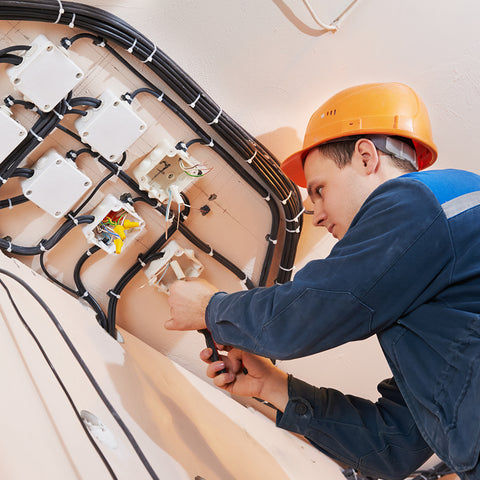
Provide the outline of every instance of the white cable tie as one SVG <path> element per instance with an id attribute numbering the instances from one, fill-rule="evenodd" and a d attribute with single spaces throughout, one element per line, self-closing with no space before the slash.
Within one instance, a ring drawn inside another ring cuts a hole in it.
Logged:
<path id="1" fill-rule="evenodd" d="M 54 24 L 57 24 L 60 20 L 63 13 L 65 13 L 61 0 L 57 0 L 59 5 L 59 11 L 58 16 Z"/>
<path id="2" fill-rule="evenodd" d="M 76 13 L 73 13 L 72 19 L 68 26 L 73 29 L 75 26 L 74 24 L 76 16 Z"/>
<path id="3" fill-rule="evenodd" d="M 103 48 L 106 46 L 105 40 L 103 38 L 102 41 L 98 43 L 94 44 L 97 46 Z"/>
<path id="4" fill-rule="evenodd" d="M 277 240 L 276 239 L 272 239 L 269 235 L 268 240 L 269 241 L 275 245 L 277 244 Z"/>
<path id="5" fill-rule="evenodd" d="M 264 200 L 269 201 L 271 200 L 270 193 L 267 193 L 269 194 L 265 197 L 262 197 Z"/>
<path id="6" fill-rule="evenodd" d="M 118 178 L 119 177 L 120 173 L 122 170 L 122 166 L 117 163 L 115 164 L 113 165 L 116 165 L 117 169 L 117 170 L 115 174 Z"/>
<path id="7" fill-rule="evenodd" d="M 245 274 L 245 278 L 239 282 L 242 284 L 245 286 L 246 286 L 248 278 L 248 275 Z"/>
<path id="8" fill-rule="evenodd" d="M 118 299 L 120 299 L 120 295 L 116 293 L 111 290 L 108 293 L 112 296 L 113 296 Z"/>
<path id="9" fill-rule="evenodd" d="M 89 292 L 87 291 L 85 291 L 82 296 L 82 298 L 85 298 L 89 296 Z"/>
<path id="10" fill-rule="evenodd" d="M 33 130 L 34 129 L 30 129 L 29 131 L 36 139 L 40 144 L 43 140 L 43 138 L 36 134 Z"/>
<path id="11" fill-rule="evenodd" d="M 303 208 L 298 214 L 297 216 L 292 219 L 286 219 L 287 222 L 294 222 L 298 221 L 298 218 L 305 212 L 305 208 Z"/>
<path id="12" fill-rule="evenodd" d="M 199 93 L 195 100 L 192 103 L 188 104 L 190 107 L 194 109 L 196 105 L 196 104 L 201 97 L 201 93 Z"/>
<path id="13" fill-rule="evenodd" d="M 73 109 L 73 108 L 65 99 L 65 104 L 67 108 L 69 111 Z"/>
<path id="14" fill-rule="evenodd" d="M 2 184 L 5 184 L 7 181 L 7 179 L 4 179 L 4 178 L 0 176 L 0 182 L 1 180 Z"/>
<path id="15" fill-rule="evenodd" d="M 64 116 L 56 111 L 54 108 L 53 110 L 52 110 L 55 115 L 61 120 L 65 117 Z"/>
<path id="16" fill-rule="evenodd" d="M 11 198 L 8 198 L 9 207 L 8 207 L 10 211 L 13 207 Z"/>
<path id="17" fill-rule="evenodd" d="M 252 162 L 255 158 L 258 152 L 256 149 L 253 155 L 253 156 L 246 160 L 247 163 L 251 164 Z"/>
<path id="18" fill-rule="evenodd" d="M 293 191 L 290 191 L 290 192 L 286 199 L 285 199 L 280 202 L 284 205 L 286 205 L 286 204 L 291 197 L 293 193 Z"/>
<path id="19" fill-rule="evenodd" d="M 9 243 L 7 250 L 7 252 L 11 253 L 12 251 L 12 244 L 9 240 L 8 245 Z"/>
<path id="20" fill-rule="evenodd" d="M 212 147 L 214 146 L 214 142 L 212 138 L 210 139 L 210 143 L 205 146 Z"/>
<path id="21" fill-rule="evenodd" d="M 280 269 L 286 272 L 290 272 L 296 269 L 296 267 L 294 266 L 288 269 L 283 267 L 280 264 L 279 269 Z"/>
<path id="22" fill-rule="evenodd" d="M 139 256 L 137 259 L 140 264 L 142 268 L 146 266 L 146 263 L 142 261 L 142 260 Z"/>
<path id="23" fill-rule="evenodd" d="M 300 233 L 300 227 L 298 227 L 294 230 L 291 230 L 287 228 L 286 227 L 286 232 L 291 233 Z"/>
<path id="24" fill-rule="evenodd" d="M 158 209 L 162 207 L 160 206 L 164 205 L 159 201 L 157 199 L 157 202 L 154 208 Z"/>
<path id="25" fill-rule="evenodd" d="M 44 246 L 42 242 L 40 242 L 39 245 L 40 250 L 43 252 L 47 251 L 47 250 Z"/>
<path id="26" fill-rule="evenodd" d="M 157 99 L 159 102 L 162 102 L 164 97 L 164 92 L 162 92 L 161 95 L 158 96 Z"/>
<path id="27" fill-rule="evenodd" d="M 134 49 L 137 43 L 137 38 L 135 38 L 133 44 L 126 50 L 130 53 L 133 53 L 133 49 Z"/>
<path id="28" fill-rule="evenodd" d="M 89 248 L 86 252 L 86 254 L 88 257 L 92 255 L 92 253 Z"/>
<path id="29" fill-rule="evenodd" d="M 318 25 L 322 28 L 326 30 L 334 32 L 338 30 L 338 26 L 334 23 L 330 24 L 327 24 L 321 21 L 315 13 L 313 9 L 309 3 L 308 0 L 303 0 L 304 3 L 313 18 Z M 352 2 L 352 4 L 354 3 L 356 2 Z"/>
<path id="30" fill-rule="evenodd" d="M 212 125 L 218 123 L 218 121 L 220 117 L 223 112 L 223 110 L 221 107 L 220 110 L 218 114 L 215 118 L 215 119 L 208 123 L 208 125 Z"/>
<path id="31" fill-rule="evenodd" d="M 146 60 L 142 61 L 142 63 L 147 63 L 152 61 L 153 57 L 157 50 L 157 46 L 155 43 L 155 47 L 153 51 L 150 55 Z"/>
<path id="32" fill-rule="evenodd" d="M 209 251 L 208 255 L 213 257 L 214 253 L 214 251 L 212 247 L 210 246 L 209 245 L 210 249 L 210 253 Z"/>
<path id="33" fill-rule="evenodd" d="M 70 213 L 69 212 L 67 216 L 68 216 L 73 222 L 77 227 L 79 223 L 77 218 L 76 218 Z"/>

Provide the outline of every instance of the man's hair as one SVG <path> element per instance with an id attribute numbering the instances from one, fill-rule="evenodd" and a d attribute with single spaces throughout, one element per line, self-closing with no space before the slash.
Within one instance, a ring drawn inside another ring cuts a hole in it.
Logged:
<path id="1" fill-rule="evenodd" d="M 334 161 L 339 168 L 343 168 L 351 162 L 357 141 L 362 138 L 369 138 L 367 137 L 359 136 L 357 137 L 350 137 L 322 144 L 316 147 L 320 153 Z M 388 156 L 393 166 L 406 173 L 418 170 L 407 160 L 400 159 L 392 155 L 383 152 L 377 149 L 381 153 Z M 414 148 L 413 142 L 409 139 L 401 137 L 394 137 L 404 142 L 413 148 Z"/>

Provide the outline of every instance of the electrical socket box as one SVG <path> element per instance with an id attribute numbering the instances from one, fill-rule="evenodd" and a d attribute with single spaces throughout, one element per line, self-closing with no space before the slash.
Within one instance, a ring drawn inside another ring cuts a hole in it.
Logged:
<path id="1" fill-rule="evenodd" d="M 178 150 L 169 144 L 166 140 L 162 140 L 133 171 L 133 173 L 139 185 L 140 189 L 147 192 L 149 196 L 163 202 L 169 198 L 169 190 L 172 186 L 176 186 L 176 191 L 180 192 L 184 190 L 197 178 L 194 175 L 201 173 L 195 170 L 195 165 L 190 161 L 188 153 L 182 150 Z"/>
<path id="2" fill-rule="evenodd" d="M 137 214 L 132 206 L 128 203 L 123 202 L 111 194 L 107 194 L 103 200 L 90 214 L 95 217 L 93 222 L 82 227 L 83 232 L 88 242 L 98 246 L 110 254 L 114 253 L 120 254 L 127 244 L 136 237 L 143 231 L 145 224 L 144 220 Z"/>
<path id="3" fill-rule="evenodd" d="M 71 208 L 89 189 L 92 185 L 91 179 L 77 168 L 74 162 L 61 156 L 56 150 L 52 149 L 44 154 L 33 166 L 34 173 L 32 177 L 23 180 L 21 185 L 24 195 L 43 210 L 56 218 L 64 216 Z"/>
<path id="4" fill-rule="evenodd" d="M 57 47 L 43 35 L 39 35 L 33 41 L 29 50 L 24 53 L 22 62 L 18 65 L 10 67 L 6 70 L 8 76 L 15 89 L 21 93 L 25 99 L 31 101 L 43 112 L 50 112 L 84 77 L 83 71 L 69 58 L 66 50 L 62 47 Z"/>
<path id="5" fill-rule="evenodd" d="M 146 131 L 147 125 L 133 110 L 130 104 L 116 96 L 109 90 L 107 90 L 97 98 L 102 102 L 100 106 L 96 108 L 90 108 L 86 110 L 86 115 L 81 117 L 75 121 L 75 126 L 83 142 L 89 144 L 91 149 L 110 161 L 115 161 Z"/>
<path id="6" fill-rule="evenodd" d="M 193 250 L 181 248 L 174 240 L 170 241 L 161 252 L 164 254 L 162 258 L 152 261 L 144 271 L 148 279 L 148 284 L 157 287 L 160 291 L 169 294 L 169 287 L 174 281 L 183 279 L 186 277 L 198 277 L 204 269 L 203 265 L 196 258 Z"/>
<path id="7" fill-rule="evenodd" d="M 2 140 L 0 143 L 0 162 L 4 160 L 27 136 L 27 131 L 22 125 L 12 118 L 10 109 L 5 106 L 0 106 L 0 129 Z"/>

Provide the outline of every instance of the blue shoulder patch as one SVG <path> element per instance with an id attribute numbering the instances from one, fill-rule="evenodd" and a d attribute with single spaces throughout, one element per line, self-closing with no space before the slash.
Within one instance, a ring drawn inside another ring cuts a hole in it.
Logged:
<path id="1" fill-rule="evenodd" d="M 447 169 L 443 170 L 437 170 L 414 172 L 403 175 L 401 178 L 407 177 L 415 179 L 425 184 L 433 192 L 440 204 L 442 204 L 463 195 L 476 191 L 480 191 L 480 176 L 476 174 L 467 171 L 452 169 Z"/>

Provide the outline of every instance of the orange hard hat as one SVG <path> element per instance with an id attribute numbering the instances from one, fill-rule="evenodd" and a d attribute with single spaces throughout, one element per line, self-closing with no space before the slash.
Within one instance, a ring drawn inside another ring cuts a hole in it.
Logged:
<path id="1" fill-rule="evenodd" d="M 323 143 L 349 136 L 375 134 L 387 135 L 404 137 L 412 140 L 416 151 L 418 169 L 422 170 L 433 164 L 437 157 L 437 148 L 433 142 L 430 122 L 427 110 L 424 104 L 417 94 L 409 87 L 400 83 L 373 83 L 348 88 L 338 93 L 325 102 L 311 117 L 307 127 L 302 149 L 290 156 L 282 162 L 281 167 L 285 174 L 297 184 L 302 187 L 306 187 L 306 181 L 303 169 L 303 162 L 310 149 Z"/>

